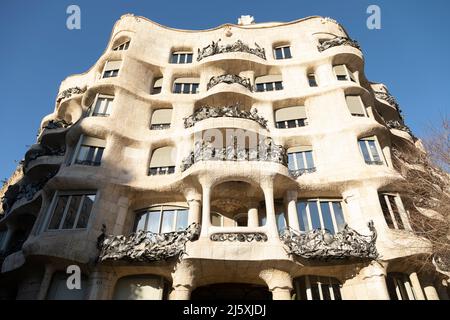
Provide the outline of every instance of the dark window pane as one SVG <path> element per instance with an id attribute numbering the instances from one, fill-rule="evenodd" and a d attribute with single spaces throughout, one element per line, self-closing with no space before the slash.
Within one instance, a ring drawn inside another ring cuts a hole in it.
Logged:
<path id="1" fill-rule="evenodd" d="M 180 55 L 179 63 L 182 64 L 186 63 L 186 54 L 180 54 L 179 57 Z"/>
<path id="2" fill-rule="evenodd" d="M 305 231 L 309 230 L 307 216 L 306 208 L 307 204 L 306 202 L 297 202 L 297 211 L 300 229 L 301 231 Z"/>
<path id="3" fill-rule="evenodd" d="M 161 93 L 161 87 L 155 87 L 154 89 L 153 87 L 152 94 L 157 94 Z"/>
<path id="4" fill-rule="evenodd" d="M 284 49 L 284 55 L 285 59 L 291 58 L 292 57 L 291 54 L 290 47 L 286 47 L 282 49 Z"/>
<path id="5" fill-rule="evenodd" d="M 344 217 L 341 203 L 339 202 L 332 202 L 333 209 L 335 217 L 336 223 L 338 230 L 336 231 L 342 231 L 346 223 Z"/>
<path id="6" fill-rule="evenodd" d="M 317 282 L 317 277 L 313 276 L 309 276 L 310 284 L 311 288 L 312 300 L 320 300 L 320 295 Z"/>
<path id="7" fill-rule="evenodd" d="M 183 93 L 186 94 L 190 93 L 191 87 L 191 85 L 189 84 L 183 84 Z"/>
<path id="8" fill-rule="evenodd" d="M 69 205 L 65 220 L 63 224 L 62 229 L 70 229 L 74 228 L 74 225 L 77 213 L 82 198 L 81 194 L 80 196 L 72 196 Z"/>
<path id="9" fill-rule="evenodd" d="M 330 290 L 329 287 L 328 283 L 321 283 L 321 287 L 322 295 L 323 299 L 321 300 L 331 300 Z M 323 280 L 325 280 L 324 278 Z"/>
<path id="10" fill-rule="evenodd" d="M 178 210 L 177 213 L 176 230 L 183 230 L 187 228 L 188 226 L 188 217 L 189 211 L 187 210 Z"/>
<path id="11" fill-rule="evenodd" d="M 261 83 L 260 83 L 256 85 L 256 90 L 257 92 L 261 92 L 264 91 L 264 85 Z"/>
<path id="12" fill-rule="evenodd" d="M 286 223 L 284 213 L 281 213 L 276 215 L 277 225 L 278 230 L 279 232 L 283 231 L 286 227 Z"/>
<path id="13" fill-rule="evenodd" d="M 337 75 L 337 80 L 342 81 L 346 81 L 347 80 L 347 76 L 345 75 Z"/>
<path id="14" fill-rule="evenodd" d="M 277 128 L 282 129 L 286 128 L 285 121 L 278 121 L 280 122 L 276 122 L 276 124 Z"/>
<path id="15" fill-rule="evenodd" d="M 167 170 L 168 174 L 171 174 L 175 172 L 175 168 L 176 167 L 172 166 L 167 168 L 169 169 Z"/>
<path id="16" fill-rule="evenodd" d="M 305 169 L 305 165 L 303 157 L 303 152 L 297 152 L 296 154 L 295 152 L 295 157 L 298 168 L 299 169 Z"/>
<path id="17" fill-rule="evenodd" d="M 334 295 L 334 300 L 342 300 L 340 289 L 340 285 L 336 283 L 333 283 L 332 286 L 333 291 Z"/>
<path id="18" fill-rule="evenodd" d="M 282 48 L 278 48 L 276 49 L 275 50 L 275 55 L 276 59 L 283 59 L 282 52 Z"/>
<path id="19" fill-rule="evenodd" d="M 320 204 L 321 208 L 322 216 L 324 227 L 326 229 L 332 233 L 333 235 L 335 232 L 333 224 L 329 202 L 321 202 Z"/>
<path id="20" fill-rule="evenodd" d="M 149 171 L 149 175 L 157 175 L 158 171 L 158 168 L 150 168 Z"/>
<path id="21" fill-rule="evenodd" d="M 99 166 L 101 163 L 102 156 L 103 154 L 104 148 L 96 148 L 97 150 L 96 155 L 94 161 L 94 165 Z"/>
<path id="22" fill-rule="evenodd" d="M 62 196 L 58 197 L 57 202 L 55 208 L 53 212 L 53 215 L 49 225 L 48 229 L 58 229 L 60 223 L 63 216 L 64 210 L 68 200 L 69 196 Z"/>
<path id="23" fill-rule="evenodd" d="M 181 89 L 182 87 L 181 83 L 176 83 L 174 89 L 174 93 L 181 93 Z"/>
<path id="24" fill-rule="evenodd" d="M 82 205 L 77 224 L 77 228 L 86 228 L 88 223 L 88 222 L 95 199 L 95 195 L 86 195 L 83 200 Z"/>
<path id="25" fill-rule="evenodd" d="M 317 83 L 314 75 L 309 75 L 308 78 L 310 87 L 317 87 Z"/>
<path id="26" fill-rule="evenodd" d="M 192 56 L 194 55 L 190 54 L 187 54 L 187 63 L 192 63 Z"/>
<path id="27" fill-rule="evenodd" d="M 282 82 L 275 82 L 275 89 L 278 90 L 282 90 L 283 88 Z"/>
<path id="28" fill-rule="evenodd" d="M 306 151 L 305 154 L 307 164 L 307 168 L 314 168 L 314 163 L 312 151 Z"/>
<path id="29" fill-rule="evenodd" d="M 374 161 L 381 161 L 376 145 L 375 141 L 371 140 L 368 141 L 368 142 L 370 150 L 371 150 L 372 158 L 373 156 Z"/>
<path id="30" fill-rule="evenodd" d="M 198 90 L 199 84 L 195 83 L 196 84 L 192 84 L 192 93 L 198 93 Z"/>
<path id="31" fill-rule="evenodd" d="M 394 277 L 392 275 L 388 274 L 386 281 L 389 294 L 391 300 L 399 300 L 397 294 L 396 289 L 396 285 Z"/>
<path id="32" fill-rule="evenodd" d="M 317 203 L 316 201 L 309 201 L 308 204 L 309 209 L 311 218 L 312 228 L 313 229 L 321 229 L 320 219 L 319 214 Z"/>
<path id="33" fill-rule="evenodd" d="M 306 290 L 305 277 L 301 277 L 296 279 L 296 300 L 307 300 Z"/>
<path id="34" fill-rule="evenodd" d="M 274 90 L 273 85 L 273 83 L 267 83 L 265 84 L 266 86 L 266 91 L 272 91 Z"/>
<path id="35" fill-rule="evenodd" d="M 287 127 L 289 128 L 293 128 L 297 127 L 297 125 L 295 120 L 288 120 L 287 123 L 288 124 Z"/>
<path id="36" fill-rule="evenodd" d="M 371 161 L 371 160 L 368 149 L 367 150 L 366 142 L 364 140 L 360 140 L 359 142 L 360 148 L 363 154 L 364 159 L 366 163 L 370 163 Z"/>
<path id="37" fill-rule="evenodd" d="M 178 55 L 176 54 L 172 54 L 171 61 L 171 63 L 176 64 L 178 61 Z"/>
<path id="38" fill-rule="evenodd" d="M 397 205 L 395 201 L 395 197 L 393 196 L 388 196 L 389 201 L 394 215 L 394 217 L 397 223 L 398 229 L 404 229 L 404 226 L 398 209 Z"/>
<path id="39" fill-rule="evenodd" d="M 295 163 L 294 153 L 288 153 L 288 169 L 291 170 L 296 170 Z"/>
<path id="40" fill-rule="evenodd" d="M 389 228 L 394 229 L 395 227 L 392 220 L 388 206 L 385 200 L 385 196 L 382 194 L 380 194 L 379 197 L 380 202 L 382 209 L 383 214 L 386 222 Z"/>

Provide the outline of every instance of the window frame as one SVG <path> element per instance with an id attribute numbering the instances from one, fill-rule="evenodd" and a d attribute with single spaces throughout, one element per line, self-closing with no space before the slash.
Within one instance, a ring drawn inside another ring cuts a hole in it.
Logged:
<path id="1" fill-rule="evenodd" d="M 112 50 L 115 51 L 124 51 L 128 50 L 131 40 L 132 39 L 129 39 L 122 42 L 114 47 L 113 48 Z M 120 47 L 124 45 L 124 48 L 120 48 Z"/>
<path id="2" fill-rule="evenodd" d="M 415 292 L 410 279 L 408 275 L 404 273 L 398 272 L 390 272 L 387 274 L 388 290 L 391 300 L 417 300 Z M 393 292 L 392 293 L 390 289 L 395 289 L 396 298 L 391 296 Z M 404 291 L 408 297 L 408 299 L 403 299 L 405 298 L 401 292 Z M 395 286 L 392 288 L 391 285 Z"/>
<path id="3" fill-rule="evenodd" d="M 306 300 L 313 300 L 312 289 L 312 285 L 316 286 L 319 294 L 319 300 L 342 300 L 342 283 L 338 279 L 331 277 L 327 276 L 309 275 L 302 275 L 304 276 L 297 277 L 294 281 L 295 291 L 297 295 L 297 300 L 299 300 L 299 293 L 302 292 L 306 293 Z M 326 285 L 328 289 L 330 299 L 324 299 L 324 295 L 322 289 L 322 285 Z M 339 290 L 340 299 L 336 299 L 334 291 L 333 284 L 338 284 Z M 300 278 L 304 278 L 304 283 L 305 287 L 302 291 L 300 284 Z M 314 277 L 318 280 L 314 283 L 312 283 L 311 277 Z M 326 279 L 329 280 L 325 283 L 320 280 Z"/>
<path id="4" fill-rule="evenodd" d="M 363 100 L 361 95 L 355 94 L 345 94 L 345 98 L 347 107 L 347 109 L 352 117 L 369 117 L 366 106 Z M 361 107 L 363 112 L 363 115 L 356 114 L 352 114 L 349 108 L 347 97 L 358 97 L 361 103 Z"/>
<path id="5" fill-rule="evenodd" d="M 307 73 L 307 76 L 309 87 L 314 88 L 314 87 L 318 87 L 319 85 L 317 81 L 316 74 L 313 72 L 309 72 L 311 73 Z M 314 82 L 314 85 L 311 84 L 311 78 Z"/>
<path id="6" fill-rule="evenodd" d="M 350 81 L 359 84 L 359 82 L 355 75 L 354 74 L 348 67 L 346 64 L 336 64 L 338 65 L 333 65 L 333 72 L 337 81 Z M 344 80 L 338 79 L 338 75 L 336 72 L 335 67 L 337 67 L 338 66 L 342 66 L 345 68 L 346 72 L 346 79 Z"/>
<path id="7" fill-rule="evenodd" d="M 82 165 L 86 166 L 85 164 L 80 164 L 76 163 L 80 151 L 82 146 L 85 146 L 83 143 L 85 136 L 85 135 L 81 134 L 75 149 L 71 160 L 69 165 L 71 166 L 74 165 Z M 102 148 L 103 149 L 102 156 L 100 162 L 100 164 L 97 166 L 93 165 L 89 165 L 87 166 L 99 167 L 101 166 L 101 161 L 103 158 L 103 153 L 106 148 L 106 140 L 102 139 L 99 140 L 105 140 L 105 147 L 97 147 L 86 145 L 86 146 L 91 147 L 97 148 L 98 149 Z M 95 154 L 97 154 L 98 150 L 97 151 Z"/>
<path id="8" fill-rule="evenodd" d="M 273 51 L 274 59 L 277 60 L 282 60 L 291 59 L 293 58 L 290 44 L 284 44 L 286 45 L 281 45 L 273 47 Z M 276 50 L 281 50 L 281 58 L 277 58 Z M 290 50 L 289 51 L 289 57 L 286 57 L 286 49 Z"/>
<path id="9" fill-rule="evenodd" d="M 199 92 L 199 84 L 201 83 L 186 83 L 178 82 L 178 83 L 174 81 L 172 93 L 175 94 L 198 94 Z M 181 86 L 180 88 L 180 92 L 176 92 L 176 90 L 175 89 L 177 84 Z M 190 86 L 189 91 L 185 93 L 186 89 L 185 91 L 186 86 Z M 196 86 L 196 88 L 195 92 L 193 92 L 194 86 Z"/>
<path id="10" fill-rule="evenodd" d="M 380 203 L 381 208 L 386 225 L 389 229 L 402 230 L 411 230 L 410 224 L 409 222 L 409 218 L 405 209 L 402 202 L 400 195 L 398 193 L 378 192 L 379 200 L 381 200 L 380 197 L 382 196 L 388 210 L 392 222 L 393 228 L 391 228 L 386 220 L 386 214 L 383 209 L 383 205 Z M 391 203 L 389 200 L 389 197 L 393 197 L 401 224 L 402 224 L 402 228 L 400 228 Z"/>
<path id="11" fill-rule="evenodd" d="M 372 136 L 370 137 L 359 138 L 358 141 L 358 148 L 365 164 L 368 165 L 382 165 L 387 166 L 387 163 L 380 145 L 376 136 Z M 374 160 L 374 156 L 371 151 L 370 145 L 369 145 L 368 141 L 374 141 L 376 150 L 378 152 L 378 156 L 381 160 L 379 161 Z M 360 144 L 360 141 L 365 141 L 365 145 L 369 155 L 370 161 L 368 163 L 366 159 L 365 159 L 363 151 Z"/>
<path id="12" fill-rule="evenodd" d="M 176 232 L 184 230 L 190 225 L 188 221 L 185 229 L 179 229 L 181 230 L 176 229 L 179 218 L 179 212 L 183 212 L 186 211 L 188 220 L 189 221 L 189 214 L 190 214 L 188 205 L 185 207 L 180 205 L 162 204 L 158 205 L 152 206 L 148 208 L 135 211 L 135 220 L 133 226 L 133 231 L 134 233 L 138 232 L 137 228 L 140 220 L 143 215 L 146 215 L 145 220 L 145 228 L 140 230 L 146 231 L 144 232 L 149 232 L 148 228 L 147 230 L 149 219 L 149 215 L 153 212 L 159 211 L 158 230 L 157 234 L 162 234 L 163 221 L 164 217 L 164 212 L 173 211 L 175 212 L 172 223 L 171 231 L 165 233 Z"/>
<path id="13" fill-rule="evenodd" d="M 89 113 L 89 117 L 107 117 L 111 116 L 113 108 L 113 105 L 115 97 L 114 95 L 107 95 L 99 93 L 97 93 L 93 103 L 92 104 Z M 111 111 L 109 114 L 104 113 L 104 114 L 97 113 L 99 114 L 95 114 L 96 106 L 99 99 L 104 99 L 111 100 L 110 103 L 111 105 L 107 108 L 112 110 Z"/>
<path id="14" fill-rule="evenodd" d="M 193 51 L 173 51 L 170 56 L 169 63 L 170 64 L 189 64 L 193 63 Z M 176 54 L 177 57 L 176 62 L 173 62 L 174 59 L 173 59 Z M 183 55 L 184 57 L 184 61 L 186 62 L 180 62 Z M 190 62 L 187 61 L 191 60 L 190 61 Z M 189 58 L 190 55 L 190 60 Z"/>
<path id="15" fill-rule="evenodd" d="M 107 60 L 103 67 L 101 75 L 101 79 L 105 79 L 117 77 L 120 75 L 120 71 L 122 68 L 123 60 Z M 120 61 L 120 65 L 119 69 L 116 69 L 108 70 L 108 72 L 113 72 L 113 74 L 106 77 L 105 76 L 106 68 L 107 66 L 110 61 Z M 114 73 L 115 72 L 117 73 Z"/>
<path id="16" fill-rule="evenodd" d="M 256 84 L 256 92 L 265 92 L 280 91 L 284 90 L 284 88 L 283 81 L 275 81 L 273 82 L 264 82 Z M 265 90 L 258 90 L 258 85 L 260 86 L 262 85 L 264 89 Z M 281 89 L 277 89 L 277 83 L 281 83 Z M 270 85 L 272 86 L 272 88 L 271 90 L 267 90 L 267 86 Z"/>
<path id="17" fill-rule="evenodd" d="M 332 203 L 336 202 L 340 203 L 344 225 L 347 224 L 346 220 L 345 208 L 343 199 L 335 198 L 314 198 L 310 199 L 304 198 L 306 199 L 298 199 L 296 203 L 297 214 L 299 221 L 299 228 L 301 229 L 300 225 L 300 221 L 304 222 L 301 216 L 301 212 L 298 209 L 298 204 L 303 202 L 307 204 L 305 208 L 306 212 L 306 215 L 308 226 L 305 225 L 305 230 L 298 230 L 304 232 L 309 232 L 313 230 L 312 220 L 311 215 L 310 209 L 308 203 L 315 201 L 318 209 L 320 225 L 320 230 L 325 231 L 325 228 L 323 215 L 321 205 L 322 202 L 327 203 L 330 210 L 331 217 L 334 230 L 328 230 L 331 234 L 335 234 L 341 231 L 338 227 L 337 223 L 336 214 L 333 207 Z"/>
<path id="18" fill-rule="evenodd" d="M 303 164 L 306 166 L 303 168 L 299 168 L 297 160 L 298 159 L 294 156 L 295 162 L 294 160 L 294 165 L 295 169 L 293 170 L 299 170 L 304 169 L 306 170 L 311 169 L 316 169 L 316 167 L 315 163 L 316 163 L 313 149 L 312 148 L 309 150 L 294 152 L 287 153 L 289 160 L 289 154 L 294 154 L 292 155 L 300 154 L 301 152 L 302 156 Z M 306 156 L 306 152 L 311 152 L 312 159 L 313 163 L 314 166 L 310 168 L 309 169 L 308 164 Z M 288 169 L 289 167 L 289 161 L 288 163 Z"/>

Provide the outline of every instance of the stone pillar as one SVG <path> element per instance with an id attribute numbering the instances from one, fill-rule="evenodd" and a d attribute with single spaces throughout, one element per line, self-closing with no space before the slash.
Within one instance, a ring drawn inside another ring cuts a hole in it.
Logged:
<path id="1" fill-rule="evenodd" d="M 90 274 L 88 287 L 87 300 L 107 300 L 111 298 L 110 295 L 112 289 L 112 276 L 110 273 L 103 271 L 95 271 Z"/>
<path id="2" fill-rule="evenodd" d="M 196 223 L 200 224 L 201 214 L 201 203 L 199 199 L 189 199 L 191 200 L 187 200 L 189 206 L 189 210 L 188 225 L 191 225 L 192 223 Z"/>
<path id="3" fill-rule="evenodd" d="M 266 226 L 268 234 L 267 234 L 269 241 L 273 241 L 279 238 L 277 225 L 276 220 L 274 201 L 273 188 L 273 184 L 271 180 L 270 183 L 266 183 L 266 185 L 262 187 L 264 193 L 266 210 Z"/>
<path id="4" fill-rule="evenodd" d="M 265 281 L 270 291 L 272 292 L 273 300 L 292 300 L 291 293 L 293 287 L 292 282 L 292 278 L 289 273 L 280 270 L 274 269 L 267 269 L 269 270 L 264 270 L 260 273 L 259 277 Z"/>
<path id="5" fill-rule="evenodd" d="M 192 290 L 194 286 L 195 275 L 195 269 L 194 265 L 190 262 L 185 260 L 180 263 L 176 265 L 175 271 L 172 274 L 172 292 L 170 293 L 169 300 L 189 300 L 191 295 Z"/>
<path id="6" fill-rule="evenodd" d="M 416 272 L 412 272 L 409 276 L 413 289 L 416 300 L 425 300 L 425 296 L 422 290 L 422 288 Z"/>
<path id="7" fill-rule="evenodd" d="M 286 192 L 285 198 L 285 202 L 287 205 L 287 211 L 288 221 L 289 227 L 295 230 L 299 231 L 300 229 L 297 210 L 297 198 L 298 194 L 296 190 L 291 190 Z"/>
<path id="8" fill-rule="evenodd" d="M 423 290 L 426 298 L 428 300 L 440 300 L 439 295 L 435 286 L 435 284 L 431 276 L 424 275 L 422 276 L 421 277 L 421 281 L 423 286 Z"/>
<path id="9" fill-rule="evenodd" d="M 209 185 L 202 185 L 203 192 L 202 197 L 202 217 L 201 228 L 201 232 L 200 236 L 203 237 L 207 237 L 208 235 L 208 230 L 211 224 L 210 205 L 210 200 L 211 186 Z"/>
<path id="10" fill-rule="evenodd" d="M 54 272 L 55 271 L 53 266 L 49 264 L 45 265 L 45 270 L 44 275 L 42 279 L 39 291 L 37 298 L 37 300 L 45 300 L 47 295 L 48 290 L 50 286 L 51 282 Z"/>
<path id="11" fill-rule="evenodd" d="M 357 275 L 350 278 L 350 276 L 344 283 L 341 291 L 343 300 L 390 300 L 389 294 L 386 281 L 386 268 L 379 263 L 373 261 L 371 264 L 360 269 Z M 352 275 L 355 272 L 351 272 Z"/>
<path id="12" fill-rule="evenodd" d="M 258 202 L 256 201 L 252 201 L 249 203 L 248 218 L 248 227 L 258 227 L 259 225 L 258 206 Z"/>

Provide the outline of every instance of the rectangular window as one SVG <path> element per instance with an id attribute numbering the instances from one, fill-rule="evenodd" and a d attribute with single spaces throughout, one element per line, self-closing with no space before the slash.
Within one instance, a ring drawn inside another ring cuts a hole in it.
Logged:
<path id="1" fill-rule="evenodd" d="M 101 164 L 101 159 L 103 154 L 104 148 L 96 147 L 85 145 L 81 145 L 78 155 L 75 161 L 75 164 L 85 165 L 96 166 L 100 166 Z"/>
<path id="2" fill-rule="evenodd" d="M 345 226 L 345 222 L 342 209 L 341 202 L 334 200 L 310 200 L 306 201 L 302 200 L 297 202 L 297 209 L 300 231 L 308 231 L 316 229 L 323 230 L 327 230 L 332 234 L 342 231 Z"/>
<path id="3" fill-rule="evenodd" d="M 311 73 L 312 74 L 308 74 L 308 78 L 309 86 L 312 87 L 317 87 L 318 85 L 316 79 L 315 74 Z"/>
<path id="4" fill-rule="evenodd" d="M 356 79 L 354 75 L 348 68 L 346 65 L 337 65 L 333 67 L 333 69 L 337 78 L 337 80 L 342 81 L 349 81 L 356 82 Z"/>
<path id="5" fill-rule="evenodd" d="M 79 193 L 67 195 L 61 194 L 56 194 L 51 211 L 51 217 L 46 230 L 78 229 L 83 229 L 87 227 L 89 219 L 95 199 L 96 195 L 92 193 L 86 194 Z"/>
<path id="6" fill-rule="evenodd" d="M 157 94 L 161 93 L 162 87 L 163 78 L 161 77 L 156 79 L 155 79 L 151 93 L 152 94 Z"/>
<path id="7" fill-rule="evenodd" d="M 401 201 L 397 196 L 388 194 L 379 194 L 379 198 L 385 220 L 389 228 L 394 229 L 405 229 L 397 201 Z"/>
<path id="8" fill-rule="evenodd" d="M 296 147 L 288 149 L 288 170 L 296 174 L 311 173 L 316 171 L 313 155 L 313 151 L 307 147 Z"/>
<path id="9" fill-rule="evenodd" d="M 167 166 L 165 167 L 158 167 L 150 168 L 149 171 L 149 175 L 162 175 L 173 174 L 175 171 L 175 166 Z"/>
<path id="10" fill-rule="evenodd" d="M 167 233 L 177 231 L 185 230 L 188 226 L 188 209 L 179 207 L 161 206 L 163 207 L 153 208 L 150 210 L 139 213 L 136 220 L 134 231 L 148 231 L 154 233 Z"/>
<path id="11" fill-rule="evenodd" d="M 294 106 L 292 107 L 288 107 L 276 110 L 275 113 L 275 118 L 276 128 L 282 129 L 291 128 L 302 127 L 307 125 L 306 110 L 304 106 Z"/>
<path id="12" fill-rule="evenodd" d="M 192 58 L 193 54 L 188 52 L 173 52 L 170 61 L 170 63 L 175 64 L 181 64 L 192 63 Z"/>
<path id="13" fill-rule="evenodd" d="M 366 117 L 365 107 L 360 96 L 352 96 L 348 95 L 350 96 L 346 96 L 346 100 L 348 108 L 352 116 Z"/>
<path id="14" fill-rule="evenodd" d="M 95 116 L 106 117 L 110 115 L 112 110 L 112 105 L 114 98 L 100 95 L 97 98 L 92 114 L 92 116 Z"/>
<path id="15" fill-rule="evenodd" d="M 198 93 L 198 89 L 199 85 L 198 83 L 175 83 L 173 93 L 182 94 L 194 94 Z"/>
<path id="16" fill-rule="evenodd" d="M 129 46 L 130 42 L 131 41 L 127 41 L 117 46 L 112 50 L 117 51 L 127 50 Z"/>
<path id="17" fill-rule="evenodd" d="M 103 74 L 103 78 L 117 77 L 118 75 L 121 64 L 121 61 L 107 61 L 104 68 Z"/>
<path id="18" fill-rule="evenodd" d="M 381 158 L 380 153 L 379 153 L 376 141 L 374 138 L 366 138 L 358 141 L 362 154 L 366 163 L 366 164 L 373 165 L 383 165 L 384 163 Z"/>
<path id="19" fill-rule="evenodd" d="M 291 52 L 289 46 L 284 46 L 282 47 L 278 47 L 274 49 L 274 51 L 275 59 L 279 60 L 283 59 L 287 59 L 292 58 Z"/>
<path id="20" fill-rule="evenodd" d="M 337 279 L 329 277 L 306 275 L 298 278 L 294 280 L 297 300 L 342 300 L 341 293 L 341 285 Z"/>

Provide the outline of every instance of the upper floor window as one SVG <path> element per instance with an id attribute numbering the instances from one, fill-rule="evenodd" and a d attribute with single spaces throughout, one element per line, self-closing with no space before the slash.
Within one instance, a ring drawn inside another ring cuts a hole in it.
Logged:
<path id="1" fill-rule="evenodd" d="M 359 95 L 347 95 L 346 98 L 346 102 L 349 110 L 352 116 L 366 117 L 367 116 L 365 107 L 361 98 Z"/>
<path id="2" fill-rule="evenodd" d="M 279 60 L 283 59 L 287 59 L 292 58 L 290 47 L 291 46 L 280 46 L 274 48 L 274 53 L 275 59 Z"/>
<path id="3" fill-rule="evenodd" d="M 113 48 L 114 51 L 118 51 L 127 50 L 129 46 L 130 42 L 130 40 L 128 40 L 120 44 Z"/>
<path id="4" fill-rule="evenodd" d="M 308 231 L 317 229 L 322 230 L 328 230 L 332 235 L 344 229 L 345 223 L 341 202 L 337 200 L 318 200 L 297 201 L 297 211 L 300 229 L 300 231 Z"/>
<path id="5" fill-rule="evenodd" d="M 138 213 L 134 229 L 135 232 L 140 230 L 145 231 L 149 231 L 155 233 L 165 233 L 183 230 L 187 228 L 188 224 L 188 209 L 186 208 L 175 206 L 165 206 L 155 207 L 151 208 L 142 212 L 142 211 Z"/>
<path id="6" fill-rule="evenodd" d="M 394 229 L 405 229 L 401 213 L 400 208 L 402 208 L 400 200 L 401 201 L 399 197 L 391 194 L 386 194 L 383 193 L 379 194 L 379 198 L 385 220 L 389 228 Z"/>
<path id="7" fill-rule="evenodd" d="M 180 94 L 194 94 L 198 93 L 199 83 L 199 79 L 197 78 L 179 78 L 175 80 L 173 89 L 173 93 Z"/>
<path id="8" fill-rule="evenodd" d="M 114 98 L 113 96 L 109 96 L 98 94 L 95 101 L 93 111 L 92 109 L 91 116 L 95 116 L 106 117 L 110 115 L 112 110 L 112 106 Z"/>
<path id="9" fill-rule="evenodd" d="M 308 82 L 310 87 L 317 87 L 318 85 L 316 79 L 316 77 L 314 73 L 309 73 L 308 76 Z"/>
<path id="10" fill-rule="evenodd" d="M 315 167 L 314 163 L 312 147 L 310 146 L 302 146 L 298 147 L 288 148 L 288 167 L 289 171 L 296 172 L 311 172 L 315 171 Z"/>
<path id="11" fill-rule="evenodd" d="M 85 136 L 81 136 L 79 145 L 77 149 L 76 156 L 73 160 L 73 163 L 82 165 L 99 166 L 101 165 L 101 161 L 104 150 L 105 149 L 106 141 L 101 139 Z"/>
<path id="12" fill-rule="evenodd" d="M 334 278 L 328 277 L 316 276 L 310 275 L 306 275 L 298 278 L 294 280 L 296 296 L 296 300 L 342 300 L 341 291 L 342 286 L 338 280 Z"/>
<path id="13" fill-rule="evenodd" d="M 256 90 L 257 92 L 272 91 L 277 90 L 275 91 L 282 90 L 283 88 L 283 84 L 281 75 L 269 75 L 265 76 L 262 76 L 255 79 Z"/>
<path id="14" fill-rule="evenodd" d="M 193 55 L 192 52 L 173 52 L 170 61 L 170 63 L 175 64 L 181 64 L 192 63 L 192 59 Z"/>
<path id="15" fill-rule="evenodd" d="M 392 273 L 392 272 L 387 274 L 387 279 L 386 279 L 388 290 L 391 300 L 416 300 L 415 294 L 409 278 L 407 274 L 401 273 L 396 273 L 398 272 Z"/>
<path id="16" fill-rule="evenodd" d="M 162 87 L 163 78 L 161 77 L 154 80 L 152 91 L 151 94 L 157 94 L 161 93 Z"/>
<path id="17" fill-rule="evenodd" d="M 171 174 L 175 172 L 175 162 L 173 158 L 174 148 L 167 146 L 169 147 L 164 147 L 154 150 L 151 159 L 149 171 L 149 175 L 160 175 Z"/>
<path id="18" fill-rule="evenodd" d="M 158 109 L 153 112 L 151 120 L 151 124 L 150 129 L 153 130 L 159 130 L 171 128 L 170 127 L 172 115 L 172 109 Z"/>
<path id="19" fill-rule="evenodd" d="M 377 142 L 375 138 L 376 137 L 367 137 L 369 138 L 364 138 L 359 140 L 358 142 L 363 156 L 366 163 L 366 164 L 373 165 L 383 165 L 384 163 L 381 158 Z"/>
<path id="20" fill-rule="evenodd" d="M 104 67 L 103 74 L 103 78 L 117 77 L 119 73 L 119 71 L 122 61 L 118 60 L 120 61 L 107 61 L 107 62 Z"/>
<path id="21" fill-rule="evenodd" d="M 355 77 L 354 75 L 349 69 L 346 65 L 337 65 L 333 67 L 334 72 L 336 76 L 337 80 L 342 81 L 348 81 L 357 82 Z"/>
<path id="22" fill-rule="evenodd" d="M 96 193 L 78 193 L 56 192 L 51 205 L 49 219 L 47 228 L 48 230 L 71 229 L 83 229 L 87 227 L 89 219 L 96 196 Z"/>
<path id="23" fill-rule="evenodd" d="M 305 106 L 294 106 L 292 107 L 283 108 L 275 111 L 275 116 L 276 128 L 282 129 L 291 128 L 302 127 L 308 125 Z"/>

